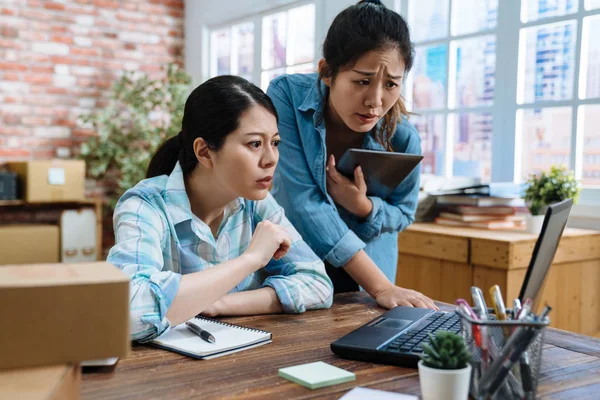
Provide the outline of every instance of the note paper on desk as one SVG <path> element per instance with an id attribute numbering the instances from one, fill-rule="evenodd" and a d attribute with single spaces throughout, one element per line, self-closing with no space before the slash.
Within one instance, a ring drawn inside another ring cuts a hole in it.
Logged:
<path id="1" fill-rule="evenodd" d="M 371 389 L 360 387 L 356 387 L 350 391 L 340 398 L 339 400 L 360 400 L 364 399 L 375 400 L 418 400 L 417 396 L 401 394 L 392 392 Z"/>
<path id="2" fill-rule="evenodd" d="M 315 389 L 356 380 L 355 374 L 333 366 L 323 362 L 317 362 L 283 368 L 279 369 L 279 376 L 306 387 L 310 389 Z"/>

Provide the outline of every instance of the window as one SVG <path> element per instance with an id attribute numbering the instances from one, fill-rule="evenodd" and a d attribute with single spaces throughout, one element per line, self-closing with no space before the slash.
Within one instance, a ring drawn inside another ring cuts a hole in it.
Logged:
<path id="1" fill-rule="evenodd" d="M 496 56 L 496 37 L 495 33 L 497 8 L 497 0 L 407 0 L 406 4 L 408 19 L 413 35 L 411 39 L 415 42 L 415 61 L 413 69 L 406 81 L 405 88 L 407 104 L 414 113 L 413 122 L 420 133 L 424 158 L 422 166 L 423 172 L 449 176 L 458 175 L 477 177 L 484 181 L 491 181 L 492 107 L 494 103 Z"/>
<path id="2" fill-rule="evenodd" d="M 228 74 L 239 75 L 247 79 L 252 80 L 254 68 L 254 25 L 251 21 L 216 30 L 211 32 L 210 37 L 210 76 L 215 76 Z"/>
<path id="3" fill-rule="evenodd" d="M 306 73 L 315 71 L 315 7 L 314 2 L 279 11 L 261 14 L 239 23 L 216 28 L 210 31 L 210 77 L 226 74 L 239 75 L 259 85 L 266 91 L 270 81 L 277 76 L 286 73 Z"/>
<path id="4" fill-rule="evenodd" d="M 407 18 L 415 45 L 415 63 L 405 82 L 404 91 L 409 110 L 417 114 L 411 118 L 422 138 L 423 172 L 449 176 L 458 175 L 478 177 L 483 181 L 509 181 L 522 182 L 529 174 L 547 170 L 554 164 L 562 164 L 572 169 L 583 184 L 593 202 L 600 202 L 600 42 L 600 0 L 396 0 L 397 10 Z"/>
<path id="5" fill-rule="evenodd" d="M 315 33 L 315 4 L 308 4 L 300 7 L 293 8 L 288 11 L 269 15 L 262 18 L 262 62 L 261 87 L 266 91 L 270 81 L 277 76 L 286 73 L 306 73 L 314 71 Z"/>

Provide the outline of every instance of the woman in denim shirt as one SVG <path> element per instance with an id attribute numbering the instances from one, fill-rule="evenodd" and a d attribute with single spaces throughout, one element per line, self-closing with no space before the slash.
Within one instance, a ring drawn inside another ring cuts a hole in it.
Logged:
<path id="1" fill-rule="evenodd" d="M 401 82 L 413 63 L 413 50 L 407 25 L 400 15 L 388 9 L 378 1 L 361 1 L 343 10 L 333 21 L 323 45 L 323 56 L 318 65 L 318 74 L 280 76 L 272 81 L 267 91 L 279 114 L 279 130 L 282 140 L 280 147 L 280 164 L 274 177 L 273 195 L 284 208 L 290 220 L 306 241 L 325 262 L 336 292 L 357 290 L 359 284 L 384 307 L 389 308 L 399 305 L 436 308 L 433 302 L 421 293 L 394 285 L 397 265 L 398 233 L 413 222 L 417 203 L 420 170 L 416 169 L 385 199 L 367 196 L 365 179 L 359 166 L 355 171 L 353 180 L 344 177 L 336 170 L 335 162 L 348 148 L 359 148 L 421 154 L 420 136 L 407 119 L 408 114 L 400 96 Z"/>

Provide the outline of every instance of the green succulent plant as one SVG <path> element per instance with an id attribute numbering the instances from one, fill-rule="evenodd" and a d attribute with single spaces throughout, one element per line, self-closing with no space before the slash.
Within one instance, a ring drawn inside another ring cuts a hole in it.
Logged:
<path id="1" fill-rule="evenodd" d="M 543 213 L 545 206 L 571 198 L 576 202 L 578 198 L 580 189 L 579 184 L 575 177 L 573 172 L 562 166 L 552 166 L 549 172 L 543 172 L 539 175 L 531 175 L 527 181 L 527 189 L 526 187 L 524 198 L 532 215 L 539 215 Z"/>
<path id="2" fill-rule="evenodd" d="M 459 335 L 455 333 L 447 331 L 438 331 L 435 337 L 429 333 L 429 344 L 423 344 L 423 353 L 421 357 L 425 366 L 437 369 L 445 369 L 449 370 L 465 368 L 468 364 L 471 356 L 467 349 L 464 339 Z"/>

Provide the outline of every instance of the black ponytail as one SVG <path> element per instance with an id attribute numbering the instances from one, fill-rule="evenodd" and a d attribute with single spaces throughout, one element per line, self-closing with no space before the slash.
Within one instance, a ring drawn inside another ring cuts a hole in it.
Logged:
<path id="1" fill-rule="evenodd" d="M 217 151 L 221 148 L 227 136 L 238 128 L 241 115 L 248 110 L 251 106 L 258 105 L 263 107 L 277 118 L 277 112 L 270 98 L 259 88 L 245 79 L 237 76 L 225 75 L 209 79 L 192 91 L 185 103 L 181 132 L 163 143 L 152 157 L 147 171 L 146 178 L 170 174 L 179 160 L 184 176 L 192 172 L 198 163 L 193 150 L 193 143 L 198 138 L 204 138 L 210 150 Z"/>
<path id="2" fill-rule="evenodd" d="M 150 161 L 147 172 L 146 178 L 162 175 L 169 175 L 172 171 L 179 159 L 181 148 L 180 135 L 175 136 L 170 138 L 163 143 L 157 150 Z"/>

